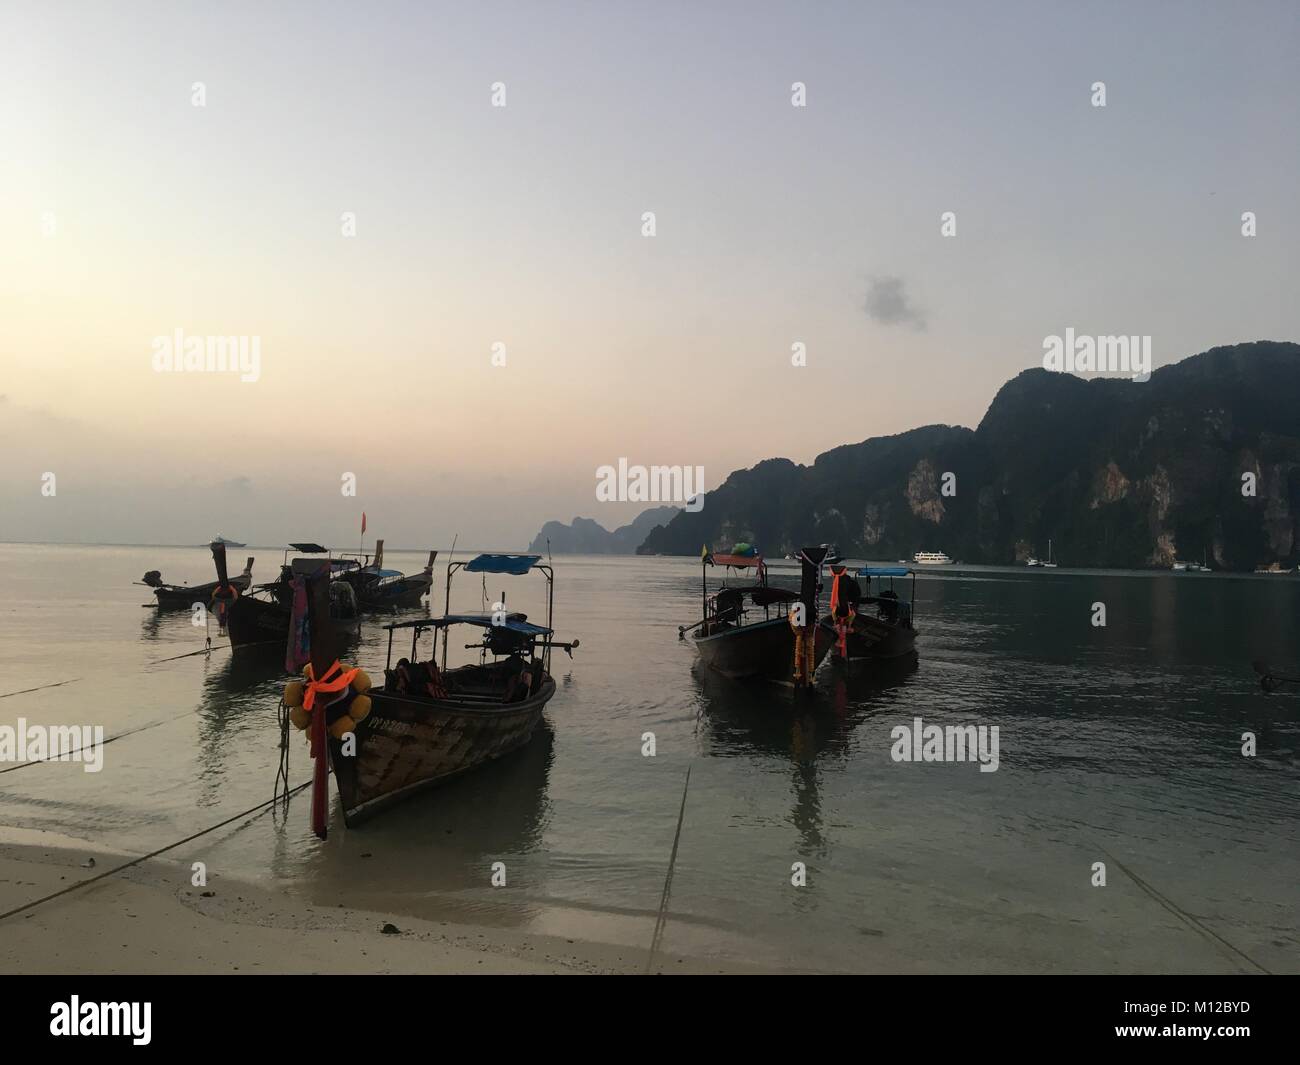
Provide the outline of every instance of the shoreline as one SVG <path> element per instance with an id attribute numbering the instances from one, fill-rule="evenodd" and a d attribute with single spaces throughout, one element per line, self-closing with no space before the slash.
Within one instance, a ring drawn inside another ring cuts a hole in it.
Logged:
<path id="1" fill-rule="evenodd" d="M 155 858 L 92 885 L 0 921 L 0 972 L 28 975 L 262 973 L 644 975 L 648 951 L 637 947 L 361 909 L 313 905 L 298 896 L 222 875 L 203 887 L 192 886 L 189 864 Z M 0 843 L 0 913 L 69 886 L 132 858 L 98 848 Z M 656 953 L 653 974 L 749 974 L 796 971 L 716 959 Z"/>

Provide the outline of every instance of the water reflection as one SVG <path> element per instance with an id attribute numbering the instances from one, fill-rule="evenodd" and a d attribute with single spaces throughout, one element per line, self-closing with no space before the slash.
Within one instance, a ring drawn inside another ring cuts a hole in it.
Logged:
<path id="1" fill-rule="evenodd" d="M 519 885 L 521 860 L 540 850 L 552 813 L 547 783 L 555 760 L 555 732 L 544 716 L 527 745 L 489 764 L 410 798 L 356 829 L 347 829 L 332 788 L 330 834 L 325 843 L 301 848 L 300 839 L 308 830 L 310 799 L 307 791 L 295 795 L 286 817 L 279 819 L 271 871 L 278 877 L 307 878 L 309 894 L 323 905 L 345 900 L 358 907 L 369 892 L 389 904 L 396 897 L 402 909 L 417 913 L 426 908 L 446 912 L 448 892 L 473 891 L 472 900 L 463 904 L 480 915 L 491 908 L 495 919 L 523 920 L 516 901 L 498 912 L 482 889 L 489 883 L 492 862 L 505 861 L 510 882 Z M 528 883 L 529 894 L 542 892 L 542 884 Z M 420 900 L 435 894 L 441 896 L 424 907 Z"/>
<path id="2" fill-rule="evenodd" d="M 788 763 L 792 803 L 789 819 L 800 837 L 801 853 L 824 859 L 830 851 L 824 834 L 820 793 L 821 768 L 828 758 L 844 758 L 854 729 L 880 705 L 883 696 L 905 684 L 919 664 L 915 653 L 895 662 L 859 663 L 849 666 L 827 662 L 819 672 L 815 690 L 798 694 L 778 685 L 731 681 L 696 663 L 693 674 L 697 690 L 697 711 L 709 756 L 728 758 L 755 755 Z"/>
<path id="3" fill-rule="evenodd" d="M 245 746 L 265 746 L 277 727 L 276 711 L 284 682 L 283 661 L 279 655 L 231 656 L 227 653 L 226 660 L 210 669 L 203 682 L 197 707 L 198 731 L 196 742 L 196 764 L 198 771 L 198 806 L 216 805 L 220 801 L 229 763 L 241 764 L 246 761 Z"/>

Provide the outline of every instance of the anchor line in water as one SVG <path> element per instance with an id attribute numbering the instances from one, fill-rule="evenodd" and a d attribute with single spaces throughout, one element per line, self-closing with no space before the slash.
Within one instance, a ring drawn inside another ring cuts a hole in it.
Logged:
<path id="1" fill-rule="evenodd" d="M 206 647 L 196 651 L 159 660 L 150 663 L 146 663 L 146 666 L 153 666 L 173 661 L 198 655 L 205 655 L 210 654 L 212 650 L 230 646 L 222 643 L 215 648 L 211 647 Z"/>
<path id="2" fill-rule="evenodd" d="M 98 746 L 102 747 L 112 742 L 159 726 L 193 716 L 198 710 L 190 710 L 174 717 L 151 722 L 116 734 L 101 741 Z M 15 765 L 0 769 L 0 775 L 16 771 L 36 765 L 59 761 L 66 761 L 84 749 L 84 745 L 73 750 L 56 756 L 54 755 L 45 758 L 25 761 Z"/>
<path id="3" fill-rule="evenodd" d="M 661 945 L 663 933 L 666 926 L 666 915 L 684 818 L 691 768 L 688 764 L 670 860 L 666 876 L 647 962 L 646 973 L 649 974 L 652 970 L 655 957 Z"/>
<path id="4" fill-rule="evenodd" d="M 24 694 L 77 682 L 83 678 L 71 678 L 71 679 L 12 692 L 0 694 L 0 698 L 6 698 L 22 694 Z"/>
<path id="5" fill-rule="evenodd" d="M 0 914 L 1 921 L 119 873 L 226 826 L 240 819 L 272 806 L 277 800 L 272 798 L 200 831 L 87 879 L 9 910 Z M 310 786 L 312 781 L 308 780 L 287 792 L 287 797 Z"/>
<path id="6" fill-rule="evenodd" d="M 1103 847 L 1097 847 L 1104 854 L 1144 892 L 1193 930 L 1223 947 L 1248 963 L 1260 972 L 1267 975 L 1273 975 L 1270 971 L 1222 936 L 1206 926 L 1128 868 L 1117 858 Z"/>
<path id="7" fill-rule="evenodd" d="M 193 716 L 198 710 L 190 710 L 174 717 L 152 722 L 108 737 L 100 743 L 101 747 L 115 741 L 158 726 Z M 0 769 L 0 775 L 52 761 L 64 761 L 83 750 L 83 746 L 61 755 L 27 761 Z M 0 696 L 2 698 L 72 683 L 83 678 L 72 679 L 21 691 L 8 693 Z M 201 650 L 147 664 L 154 665 L 202 654 L 210 653 L 211 648 L 206 648 Z"/>

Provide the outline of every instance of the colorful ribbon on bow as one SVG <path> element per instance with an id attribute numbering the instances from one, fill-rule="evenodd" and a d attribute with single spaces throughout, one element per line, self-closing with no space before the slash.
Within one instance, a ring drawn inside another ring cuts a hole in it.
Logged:
<path id="1" fill-rule="evenodd" d="M 327 756 L 326 707 L 337 700 L 322 698 L 322 713 L 313 714 L 310 726 L 310 751 L 315 763 L 312 793 L 312 829 L 319 839 L 325 839 L 327 834 L 328 779 Z M 346 671 L 336 659 L 319 680 L 314 677 L 314 670 L 309 662 L 305 670 L 306 682 L 303 697 L 303 708 L 309 712 L 313 710 L 318 692 L 322 697 L 334 696 L 345 691 L 359 671 L 355 668 Z"/>
<path id="2" fill-rule="evenodd" d="M 359 670 L 355 667 L 346 671 L 336 659 L 320 680 L 314 678 L 313 667 L 308 663 L 305 673 L 307 680 L 303 697 L 303 708 L 310 712 L 313 708 L 317 693 L 324 695 L 331 695 L 342 691 L 349 686 Z M 325 705 L 334 701 L 330 699 Z"/>

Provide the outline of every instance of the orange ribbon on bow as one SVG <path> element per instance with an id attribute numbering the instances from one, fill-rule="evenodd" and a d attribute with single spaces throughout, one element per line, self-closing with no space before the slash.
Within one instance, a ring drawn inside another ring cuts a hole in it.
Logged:
<path id="1" fill-rule="evenodd" d="M 320 680 L 314 679 L 313 668 L 309 663 L 304 671 L 307 681 L 304 692 L 302 705 L 305 711 L 313 710 L 316 694 L 327 695 L 343 691 L 353 680 L 360 669 L 345 670 L 336 659 Z"/>

